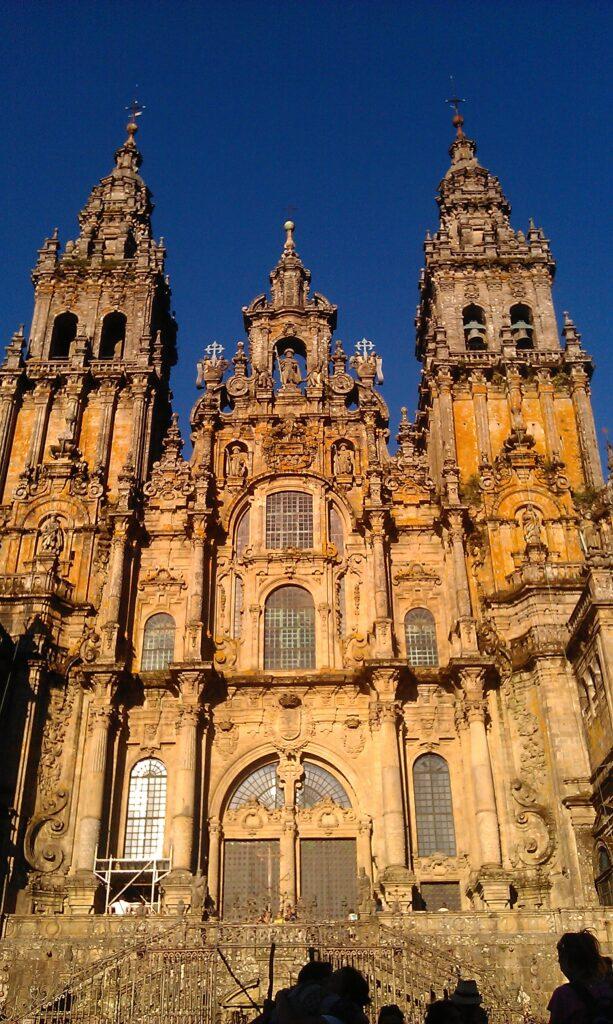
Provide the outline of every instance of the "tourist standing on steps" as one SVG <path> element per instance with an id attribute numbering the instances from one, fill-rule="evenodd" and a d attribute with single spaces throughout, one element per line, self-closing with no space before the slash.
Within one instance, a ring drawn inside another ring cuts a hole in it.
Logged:
<path id="1" fill-rule="evenodd" d="M 310 1014 L 298 1015 L 292 1006 L 289 991 L 283 991 L 278 994 L 276 1001 L 276 1010 L 278 1017 L 278 1024 L 369 1024 L 363 1008 L 370 1003 L 368 980 L 358 970 L 350 966 L 345 966 L 334 972 L 330 979 L 318 1014 Z"/>
<path id="2" fill-rule="evenodd" d="M 377 1024 L 405 1024 L 405 1016 L 397 1004 L 389 1004 L 391 1005 L 384 1006 L 380 1009 Z"/>
<path id="3" fill-rule="evenodd" d="M 483 999 L 475 979 L 459 979 L 455 990 L 449 998 L 451 1003 L 455 1006 L 459 1013 L 462 1024 L 488 1024 L 488 1014 L 482 1006 Z"/>
<path id="4" fill-rule="evenodd" d="M 557 944 L 558 958 L 561 971 L 569 981 L 555 989 L 548 1006 L 550 1013 L 550 1024 L 610 1024 L 613 1020 L 613 974 L 611 970 L 611 961 L 601 955 L 598 940 L 589 930 L 565 933 Z"/>

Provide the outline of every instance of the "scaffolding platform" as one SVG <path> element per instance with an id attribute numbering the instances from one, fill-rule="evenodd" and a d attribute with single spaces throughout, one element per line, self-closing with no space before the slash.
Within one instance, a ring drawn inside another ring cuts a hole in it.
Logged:
<path id="1" fill-rule="evenodd" d="M 161 906 L 160 882 L 171 872 L 171 858 L 95 858 L 94 873 L 104 886 L 104 912 L 111 914 L 159 914 Z"/>

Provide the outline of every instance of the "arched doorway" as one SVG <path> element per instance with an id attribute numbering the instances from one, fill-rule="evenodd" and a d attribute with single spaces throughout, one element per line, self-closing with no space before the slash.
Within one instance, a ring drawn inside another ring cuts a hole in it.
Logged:
<path id="1" fill-rule="evenodd" d="M 370 873 L 369 821 L 360 818 L 353 809 L 347 789 L 335 775 L 320 763 L 307 758 L 301 764 L 292 760 L 270 761 L 250 770 L 231 790 L 223 818 L 222 910 L 224 917 L 244 921 L 287 919 L 316 920 L 342 920 L 357 909 L 358 864 Z"/>

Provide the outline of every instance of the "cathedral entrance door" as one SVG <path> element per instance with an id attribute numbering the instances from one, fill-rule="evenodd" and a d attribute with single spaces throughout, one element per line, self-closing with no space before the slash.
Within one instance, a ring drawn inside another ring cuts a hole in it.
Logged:
<path id="1" fill-rule="evenodd" d="M 300 843 L 301 878 L 301 900 L 308 912 L 320 920 L 347 919 L 347 915 L 357 907 L 357 864 L 355 839 L 302 839 Z"/>
<path id="2" fill-rule="evenodd" d="M 279 911 L 279 881 L 280 877 L 279 854 L 279 844 L 278 840 L 226 840 L 224 846 L 224 878 L 223 911 L 225 917 L 246 920 L 256 920 L 268 911 L 275 917 Z"/>

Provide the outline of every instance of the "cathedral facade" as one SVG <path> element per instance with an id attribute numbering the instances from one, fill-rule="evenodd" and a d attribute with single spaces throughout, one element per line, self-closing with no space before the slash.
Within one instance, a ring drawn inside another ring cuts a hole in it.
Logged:
<path id="1" fill-rule="evenodd" d="M 281 255 L 265 292 L 242 309 L 245 334 L 229 359 L 215 342 L 202 355 L 191 421 L 192 455 L 187 459 L 168 387 L 177 344 L 162 245 L 151 236 L 151 194 L 140 176 L 135 124 L 80 215 L 79 237 L 62 248 L 56 234 L 44 242 L 34 272 L 35 303 L 30 337 L 15 333 L 0 369 L 0 605 L 3 742 L 2 882 L 5 988 L 24 986 L 71 942 L 103 955 L 102 918 L 109 948 L 133 921 L 142 934 L 173 918 L 234 922 L 388 920 L 464 942 L 486 933 L 491 946 L 523 936 L 534 962 L 553 931 L 588 924 L 604 941 L 613 939 L 613 843 L 611 765 L 613 697 L 613 491 L 603 478 L 590 401 L 591 360 L 567 314 L 560 341 L 552 298 L 555 265 L 543 230 L 514 231 L 499 180 L 482 167 L 457 115 L 450 165 L 437 194 L 440 228 L 426 239 L 416 323 L 416 354 L 423 366 L 415 421 L 403 409 L 396 451 L 390 452 L 387 408 L 381 392 L 381 360 L 368 338 L 347 350 L 335 336 L 337 307 L 312 288 L 288 220 Z M 524 989 L 541 985 L 528 957 Z"/>

